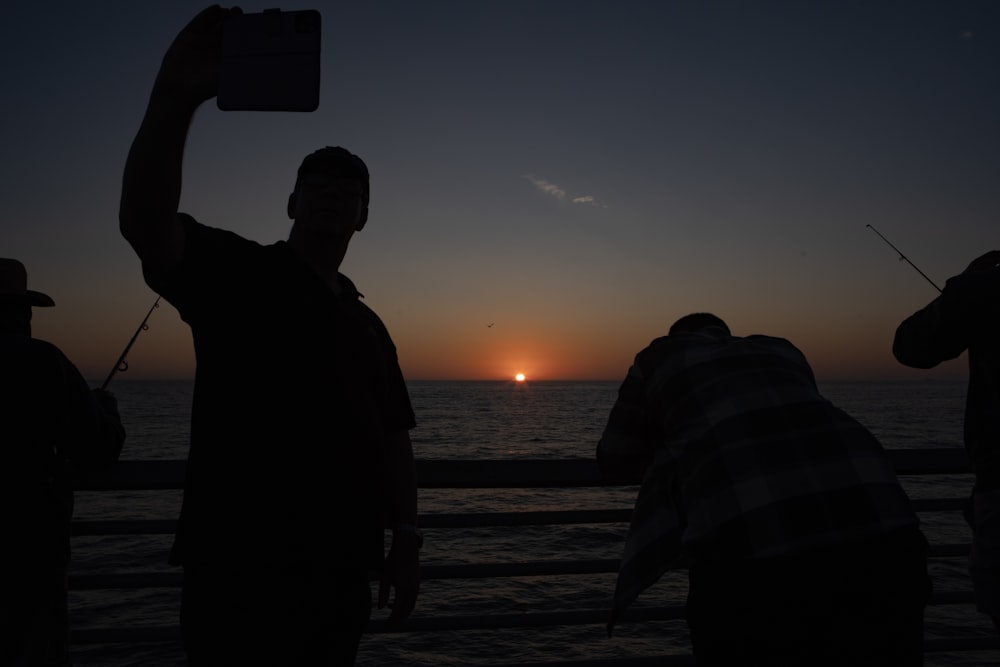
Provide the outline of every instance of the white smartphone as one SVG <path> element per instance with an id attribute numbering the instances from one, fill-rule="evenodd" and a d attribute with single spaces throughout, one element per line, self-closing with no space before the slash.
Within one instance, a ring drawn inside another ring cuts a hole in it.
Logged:
<path id="1" fill-rule="evenodd" d="M 227 18 L 223 30 L 223 48 L 217 105 L 220 110 L 289 111 L 315 111 L 319 104 L 321 27 L 320 13 L 316 10 L 286 11 L 271 9 L 263 12 L 238 15 Z"/>

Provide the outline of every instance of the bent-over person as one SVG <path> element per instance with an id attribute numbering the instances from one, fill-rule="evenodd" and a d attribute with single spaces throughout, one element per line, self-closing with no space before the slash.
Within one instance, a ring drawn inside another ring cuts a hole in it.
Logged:
<path id="1" fill-rule="evenodd" d="M 688 568 L 689 590 L 686 614 L 697 665 L 922 665 L 923 611 L 930 592 L 926 544 L 913 511 L 878 440 L 862 425 L 820 395 L 811 369 L 801 352 L 786 340 L 767 336 L 732 336 L 725 321 L 706 312 L 681 317 L 667 333 L 638 353 L 622 385 L 596 452 L 602 472 L 612 479 L 641 482 L 616 587 L 611 627 L 631 602 L 670 569 Z"/>

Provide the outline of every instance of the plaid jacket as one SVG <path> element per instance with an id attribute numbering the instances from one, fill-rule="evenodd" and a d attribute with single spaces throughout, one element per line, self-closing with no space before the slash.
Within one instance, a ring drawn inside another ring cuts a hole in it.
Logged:
<path id="1" fill-rule="evenodd" d="M 811 369 L 801 352 L 786 340 L 764 336 L 732 337 L 717 328 L 659 338 L 638 354 L 623 383 L 596 452 L 603 472 L 610 475 L 629 469 L 645 468 L 619 572 L 609 633 L 620 612 L 668 569 L 696 563 L 796 555 L 918 524 L 917 519 L 878 441 L 868 430 L 819 394 Z"/>

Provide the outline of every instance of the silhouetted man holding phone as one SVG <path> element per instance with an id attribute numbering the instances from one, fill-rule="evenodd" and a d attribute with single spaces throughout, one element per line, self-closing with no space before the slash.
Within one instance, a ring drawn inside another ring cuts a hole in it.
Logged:
<path id="1" fill-rule="evenodd" d="M 125 168 L 120 214 L 121 231 L 139 255 L 147 283 L 175 306 L 192 331 L 197 361 L 191 436 L 184 499 L 171 561 L 185 567 L 181 619 L 186 650 L 191 664 L 351 665 L 371 609 L 370 572 L 381 571 L 379 607 L 388 603 L 390 585 L 396 589 L 390 621 L 403 621 L 414 608 L 419 585 L 418 550 L 423 539 L 416 525 L 416 490 L 412 448 L 408 433 L 415 419 L 390 335 L 349 279 L 338 272 L 352 235 L 364 227 L 368 211 L 368 171 L 361 159 L 341 148 L 324 148 L 304 158 L 286 208 L 293 222 L 288 241 L 265 246 L 178 213 L 184 144 L 196 108 L 217 93 L 223 24 L 235 11 L 212 6 L 193 19 L 166 53 Z M 383 522 L 393 529 L 391 550 L 384 556 Z"/>

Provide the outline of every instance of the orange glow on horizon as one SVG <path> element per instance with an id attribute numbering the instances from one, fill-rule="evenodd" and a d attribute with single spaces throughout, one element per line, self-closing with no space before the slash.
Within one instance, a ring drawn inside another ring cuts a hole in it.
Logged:
<path id="1" fill-rule="evenodd" d="M 483 328 L 489 335 L 479 334 L 480 325 L 473 331 L 444 327 L 414 330 L 389 322 L 406 381 L 466 380 L 526 383 L 529 376 L 533 383 L 553 381 L 612 381 L 620 383 L 638 351 L 659 333 L 653 326 L 607 332 L 585 327 L 570 332 L 544 329 L 512 333 Z M 775 331 L 795 344 L 807 358 L 819 382 L 848 380 L 965 380 L 968 374 L 966 355 L 928 370 L 911 369 L 901 366 L 891 355 L 891 330 L 888 324 L 881 328 L 889 332 L 873 342 L 869 333 L 857 322 L 839 326 L 833 321 L 802 322 L 792 318 L 778 321 L 772 326 L 753 321 L 733 330 L 740 334 Z M 60 346 L 82 373 L 96 384 L 105 378 L 150 303 L 144 298 L 127 316 L 111 321 L 111 334 L 100 330 L 98 320 L 86 320 L 86 326 L 72 325 L 57 308 L 33 318 L 33 334 Z M 116 375 L 115 382 L 127 380 L 166 379 L 193 380 L 196 361 L 189 328 L 170 307 L 155 310 L 150 329 L 142 334 L 128 354 L 129 371 Z M 74 313 L 68 306 L 61 312 Z"/>

